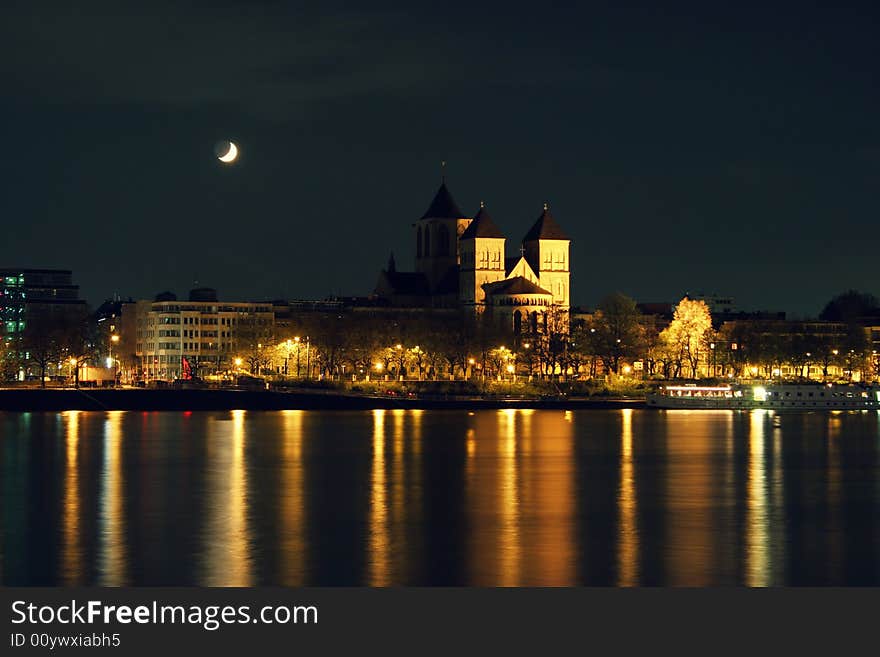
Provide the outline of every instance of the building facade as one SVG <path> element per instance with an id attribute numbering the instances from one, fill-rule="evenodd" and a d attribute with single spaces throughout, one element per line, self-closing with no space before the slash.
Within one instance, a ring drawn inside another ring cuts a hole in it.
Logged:
<path id="1" fill-rule="evenodd" d="M 86 301 L 79 298 L 79 286 L 73 283 L 71 270 L 27 269 L 8 269 L 0 269 L 0 334 L 7 339 L 26 334 L 29 327 L 45 320 L 56 321 L 61 324 L 84 321 L 87 315 Z"/>
<path id="2" fill-rule="evenodd" d="M 0 270 L 0 340 L 3 358 L 0 364 L 0 378 L 22 380 L 40 375 L 42 370 L 34 361 L 50 361 L 54 370 L 43 372 L 47 374 L 59 371 L 58 364 L 64 351 L 78 346 L 85 338 L 88 321 L 87 301 L 79 298 L 79 286 L 74 284 L 71 270 L 4 268 Z"/>
<path id="3" fill-rule="evenodd" d="M 223 374 L 236 369 L 235 359 L 258 358 L 262 350 L 270 345 L 274 329 L 274 315 L 272 302 L 237 302 L 219 301 L 214 290 L 203 288 L 191 292 L 187 301 L 179 301 L 171 293 L 163 293 L 152 301 L 138 301 L 132 306 L 124 306 L 122 324 L 126 324 L 125 313 L 134 311 L 135 317 L 135 357 L 138 370 L 134 378 L 144 380 L 172 380 L 193 377 L 203 377 Z"/>

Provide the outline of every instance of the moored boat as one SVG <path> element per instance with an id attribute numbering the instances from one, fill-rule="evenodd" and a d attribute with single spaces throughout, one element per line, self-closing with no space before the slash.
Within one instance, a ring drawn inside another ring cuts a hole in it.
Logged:
<path id="1" fill-rule="evenodd" d="M 709 386 L 672 384 L 661 386 L 658 390 L 647 395 L 647 407 L 671 409 L 758 409 L 791 410 L 880 410 L 880 387 L 851 384 L 789 383 L 763 382 L 755 384 L 737 384 Z"/>

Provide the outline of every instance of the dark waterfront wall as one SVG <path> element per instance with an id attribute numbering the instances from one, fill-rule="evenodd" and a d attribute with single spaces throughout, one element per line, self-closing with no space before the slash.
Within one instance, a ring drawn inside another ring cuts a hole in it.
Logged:
<path id="1" fill-rule="evenodd" d="M 336 409 L 359 410 L 404 408 L 441 409 L 555 408 L 638 408 L 644 406 L 644 399 L 517 399 L 440 396 L 430 397 L 371 396 L 328 392 L 215 389 L 121 389 L 0 389 L 0 411 L 54 411 L 77 410 L 97 411 L 120 410 L 285 410 L 329 410 Z"/>

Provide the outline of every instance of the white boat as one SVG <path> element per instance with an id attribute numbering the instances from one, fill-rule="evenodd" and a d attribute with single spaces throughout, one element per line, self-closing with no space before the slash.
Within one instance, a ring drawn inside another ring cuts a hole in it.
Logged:
<path id="1" fill-rule="evenodd" d="M 671 384 L 662 386 L 656 391 L 647 395 L 647 407 L 670 409 L 775 409 L 782 410 L 880 410 L 880 386 L 869 387 L 852 384 L 788 383 L 767 382 L 755 384 L 737 384 L 709 386 Z"/>

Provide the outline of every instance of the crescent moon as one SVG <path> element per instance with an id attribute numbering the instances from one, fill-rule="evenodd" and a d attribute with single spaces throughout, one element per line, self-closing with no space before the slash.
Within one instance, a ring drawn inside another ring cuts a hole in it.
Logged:
<path id="1" fill-rule="evenodd" d="M 238 155 L 238 149 L 235 143 L 230 141 L 228 151 L 223 155 L 217 157 L 222 162 L 226 163 L 230 163 L 236 160 Z"/>

